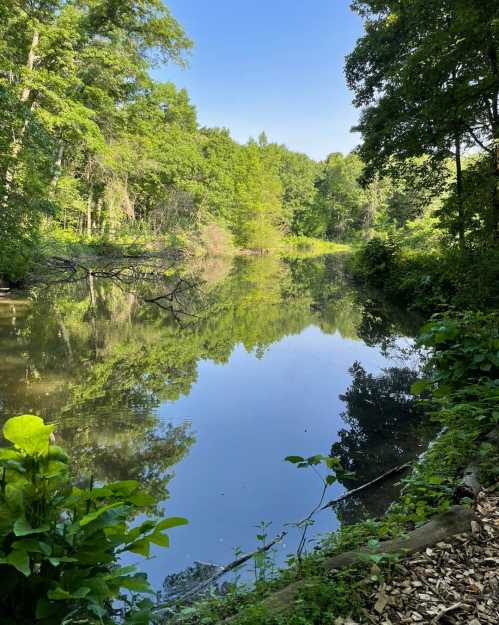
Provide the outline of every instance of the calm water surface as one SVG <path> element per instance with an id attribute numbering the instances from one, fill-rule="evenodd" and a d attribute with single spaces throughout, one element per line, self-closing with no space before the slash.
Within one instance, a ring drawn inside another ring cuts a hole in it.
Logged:
<path id="1" fill-rule="evenodd" d="M 329 489 L 331 498 L 420 453 L 425 439 L 418 414 L 407 392 L 415 363 L 408 357 L 395 356 L 394 347 L 408 347 L 410 327 L 408 316 L 385 312 L 347 283 L 341 255 L 309 260 L 280 261 L 269 257 L 205 262 L 195 267 L 168 267 L 156 262 L 125 268 L 101 268 L 114 275 L 79 276 L 74 282 L 37 287 L 22 298 L 0 300 L 0 417 L 32 412 L 57 423 L 58 442 L 72 452 L 80 476 L 95 474 L 98 479 L 139 479 L 169 515 L 187 516 L 190 525 L 172 530 L 170 550 L 157 550 L 144 567 L 158 589 L 168 573 L 183 570 L 195 561 L 225 563 L 233 559 L 235 546 L 252 552 L 259 521 L 271 522 L 269 537 L 277 534 L 288 524 L 302 519 L 318 501 L 322 487 L 314 472 L 300 471 L 282 459 L 288 455 L 336 454 L 358 477 Z M 390 482 L 375 492 L 353 498 L 335 510 L 319 513 L 313 531 L 314 536 L 367 514 L 382 514 L 397 490 Z M 294 529 L 277 549 L 279 562 L 295 548 L 298 534 Z"/>

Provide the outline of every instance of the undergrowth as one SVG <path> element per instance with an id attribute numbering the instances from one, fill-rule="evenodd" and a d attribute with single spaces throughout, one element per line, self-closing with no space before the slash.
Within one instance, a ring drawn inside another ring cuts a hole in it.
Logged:
<path id="1" fill-rule="evenodd" d="M 400 306 L 428 315 L 450 309 L 467 310 L 493 310 L 499 308 L 499 247 L 472 248 L 462 251 L 452 247 L 448 248 L 439 247 L 426 250 L 410 248 L 394 236 L 386 239 L 373 238 L 354 255 L 351 262 L 351 268 L 354 278 L 368 288 L 376 290 L 389 300 L 396 302 Z"/>

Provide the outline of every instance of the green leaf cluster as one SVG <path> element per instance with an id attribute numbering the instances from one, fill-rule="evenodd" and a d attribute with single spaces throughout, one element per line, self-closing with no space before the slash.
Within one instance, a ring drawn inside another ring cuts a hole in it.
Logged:
<path id="1" fill-rule="evenodd" d="M 0 614 L 5 625 L 59 625 L 64 622 L 115 623 L 117 614 L 123 623 L 150 623 L 153 602 L 147 595 L 153 594 L 146 577 L 132 566 L 121 566 L 120 555 L 129 552 L 149 556 L 151 545 L 169 546 L 169 538 L 165 530 L 187 523 L 184 518 L 147 519 L 137 524 L 137 515 L 153 504 L 155 499 L 142 491 L 137 481 L 124 481 L 98 485 L 91 479 L 87 488 L 74 485 L 70 477 L 68 458 L 64 451 L 53 442 L 53 425 L 47 425 L 38 416 L 25 415 L 9 419 L 3 427 L 4 438 L 12 444 L 0 450 L 0 573 L 5 582 L 0 589 Z"/>

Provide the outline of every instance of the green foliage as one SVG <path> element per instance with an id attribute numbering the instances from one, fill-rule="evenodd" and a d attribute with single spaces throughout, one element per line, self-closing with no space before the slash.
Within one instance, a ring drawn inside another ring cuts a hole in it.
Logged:
<path id="1" fill-rule="evenodd" d="M 428 367 L 431 373 L 430 383 L 435 386 L 440 396 L 444 392 L 461 389 L 463 384 L 478 384 L 485 378 L 497 379 L 499 375 L 499 327 L 496 314 L 461 312 L 463 313 L 437 317 L 423 327 L 418 342 L 421 347 L 432 348 L 432 356 Z"/>
<path id="2" fill-rule="evenodd" d="M 388 279 L 393 268 L 398 254 L 398 247 L 393 239 L 383 239 L 376 237 L 366 243 L 357 254 L 354 260 L 353 270 L 356 277 L 361 280 L 378 288 L 383 286 L 384 282 Z"/>
<path id="3" fill-rule="evenodd" d="M 0 449 L 0 568 L 5 582 L 0 590 L 0 608 L 2 623 L 16 625 L 39 623 L 45 625 L 77 622 L 114 624 L 118 615 L 122 623 L 151 623 L 153 603 L 148 596 L 153 594 L 145 575 L 136 571 L 134 566 L 120 566 L 119 559 L 122 553 L 131 552 L 148 556 L 151 544 L 167 547 L 170 543 L 165 530 L 187 523 L 183 518 L 148 519 L 137 524 L 136 517 L 155 501 L 143 492 L 138 481 L 125 481 L 96 486 L 91 478 L 88 488 L 77 487 L 71 483 L 68 460 L 64 450 L 52 443 L 54 426 L 45 424 L 38 416 L 25 415 L 9 419 L 4 426 L 4 437 L 12 446 Z"/>
<path id="4" fill-rule="evenodd" d="M 464 248 L 470 238 L 497 242 L 499 221 L 499 196 L 497 190 L 499 167 L 497 145 L 499 118 L 497 114 L 498 78 L 497 52 L 499 39 L 497 6 L 490 7 L 479 0 L 460 2 L 448 0 L 416 0 L 409 3 L 396 0 L 357 0 L 352 7 L 365 19 L 365 32 L 347 58 L 346 69 L 347 82 L 355 94 L 355 103 L 362 111 L 358 128 L 364 140 L 358 151 L 365 164 L 364 181 L 374 180 L 376 175 L 400 177 L 415 171 L 427 189 L 437 196 L 445 189 L 452 195 L 441 209 L 442 224 L 451 238 Z M 464 175 L 462 156 L 471 146 L 485 165 L 481 169 L 471 168 Z M 449 179 L 448 170 L 452 160 L 455 176 Z"/>
<path id="5" fill-rule="evenodd" d="M 463 252 L 455 248 L 412 250 L 406 246 L 406 238 L 390 237 L 383 239 L 377 237 L 363 246 L 354 256 L 351 266 L 355 279 L 374 288 L 390 301 L 428 315 L 437 311 L 451 308 L 472 309 L 495 309 L 499 303 L 497 288 L 499 277 L 499 248 L 468 249 Z"/>

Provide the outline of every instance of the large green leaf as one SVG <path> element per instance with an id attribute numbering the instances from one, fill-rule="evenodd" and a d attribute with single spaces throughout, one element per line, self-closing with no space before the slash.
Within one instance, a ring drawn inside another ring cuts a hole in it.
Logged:
<path id="1" fill-rule="evenodd" d="M 5 424 L 3 430 L 4 437 L 28 455 L 39 455 L 48 453 L 50 436 L 54 430 L 54 426 L 44 424 L 43 420 L 39 417 L 31 415 L 22 415 L 8 420 Z"/>
<path id="2" fill-rule="evenodd" d="M 133 543 L 126 548 L 126 550 L 131 552 L 136 553 L 145 557 L 149 557 L 150 551 L 150 542 L 148 538 L 145 538 L 140 540 Z"/>
<path id="3" fill-rule="evenodd" d="M 134 480 L 126 480 L 124 481 L 114 482 L 107 485 L 107 489 L 113 492 L 116 497 L 124 498 L 129 496 L 133 494 L 139 490 L 140 486 L 139 482 Z"/>
<path id="4" fill-rule="evenodd" d="M 20 518 L 15 521 L 14 527 L 14 534 L 19 537 L 34 534 L 43 533 L 49 531 L 50 527 L 46 525 L 36 528 L 31 527 L 30 523 L 24 518 Z"/>
<path id="5" fill-rule="evenodd" d="M 125 588 L 132 591 L 149 593 L 154 595 L 154 592 L 151 587 L 147 579 L 147 575 L 143 573 L 138 573 L 132 576 L 126 576 L 118 578 L 114 581 L 118 582 L 121 588 Z"/>
<path id="6" fill-rule="evenodd" d="M 59 586 L 57 587 L 47 593 L 47 597 L 52 600 L 66 600 L 71 598 L 76 599 L 83 598 L 87 596 L 91 590 L 89 587 L 83 586 L 72 592 L 66 590 Z"/>
<path id="7" fill-rule="evenodd" d="M 137 539 L 140 536 L 156 528 L 156 524 L 153 520 L 149 519 L 145 521 L 140 525 L 134 528 L 127 534 L 127 540 L 130 541 Z"/>
<path id="8" fill-rule="evenodd" d="M 15 568 L 27 577 L 31 575 L 30 562 L 29 554 L 25 551 L 18 550 L 14 550 L 6 557 L 6 562 Z"/>
<path id="9" fill-rule="evenodd" d="M 12 544 L 12 550 L 20 550 L 32 553 L 41 553 L 47 556 L 51 554 L 52 550 L 51 546 L 45 542 L 34 539 L 27 539 L 23 540 L 15 541 Z"/>
<path id="10" fill-rule="evenodd" d="M 144 508 L 148 506 L 152 506 L 157 500 L 151 495 L 145 492 L 140 492 L 127 497 L 127 501 L 139 508 Z"/>
<path id="11" fill-rule="evenodd" d="M 18 461 L 22 460 L 22 457 L 19 452 L 14 449 L 10 448 L 1 448 L 0 451 L 0 462 L 10 460 Z"/>
<path id="12" fill-rule="evenodd" d="M 116 503 L 110 504 L 103 506 L 97 510 L 84 516 L 79 523 L 81 527 L 83 527 L 96 520 L 102 515 L 109 510 L 122 506 L 122 502 L 118 502 Z"/>
<path id="13" fill-rule="evenodd" d="M 168 529 L 179 526 L 186 525 L 188 524 L 188 520 L 184 518 L 180 517 L 171 517 L 165 519 L 161 521 L 157 524 L 156 529 L 159 532 L 163 530 Z"/>
<path id="14" fill-rule="evenodd" d="M 164 547 L 169 547 L 170 543 L 170 541 L 168 535 L 157 532 L 154 533 L 147 537 L 150 541 L 151 542 L 157 545 Z"/>

